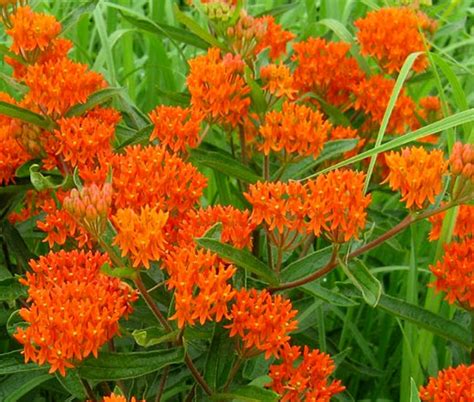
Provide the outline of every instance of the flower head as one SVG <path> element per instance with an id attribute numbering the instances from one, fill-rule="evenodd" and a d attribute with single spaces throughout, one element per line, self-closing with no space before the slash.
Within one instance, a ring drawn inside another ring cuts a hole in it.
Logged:
<path id="1" fill-rule="evenodd" d="M 118 230 L 114 242 L 122 251 L 122 256 L 131 255 L 134 267 L 138 267 L 142 265 L 146 268 L 150 268 L 150 261 L 158 261 L 163 254 L 166 241 L 162 232 L 168 218 L 168 213 L 146 206 L 141 209 L 139 214 L 132 209 L 128 208 L 124 209 L 119 209 L 111 219 Z"/>
<path id="2" fill-rule="evenodd" d="M 49 46 L 51 42 L 61 31 L 61 25 L 54 16 L 40 13 L 36 13 L 28 6 L 23 7 L 18 7 L 16 11 L 10 16 L 12 27 L 5 32 L 12 37 L 13 41 L 11 49 L 15 54 L 21 54 L 26 56 L 28 52 L 32 52 L 36 50 L 44 51 Z"/>
<path id="3" fill-rule="evenodd" d="M 425 51 L 426 46 L 423 35 L 420 31 L 426 31 L 430 32 L 434 31 L 435 23 L 424 14 L 407 7 L 382 8 L 378 10 L 369 12 L 365 18 L 357 20 L 354 24 L 358 29 L 357 36 L 358 40 L 361 45 L 361 51 L 363 55 L 369 55 L 375 57 L 379 62 L 382 68 L 389 73 L 399 72 L 409 54 L 415 52 Z M 418 72 L 424 70 L 427 65 L 426 57 L 418 57 L 413 66 L 413 69 Z"/>
<path id="4" fill-rule="evenodd" d="M 289 68 L 283 64 L 270 64 L 260 69 L 260 76 L 264 84 L 262 88 L 276 97 L 285 97 L 289 100 L 293 100 L 297 91 L 294 87 L 293 77 L 292 76 Z"/>
<path id="5" fill-rule="evenodd" d="M 303 92 L 313 92 L 328 102 L 337 105 L 343 105 L 349 102 L 351 93 L 353 88 L 360 80 L 364 78 L 364 74 L 354 58 L 348 56 L 351 44 L 342 42 L 329 42 L 320 38 L 310 38 L 305 41 L 300 42 L 293 45 L 295 52 L 293 59 L 297 64 L 294 74 L 294 80 L 296 88 Z"/>
<path id="6" fill-rule="evenodd" d="M 191 104 L 197 110 L 205 114 L 208 120 L 222 124 L 229 124 L 234 127 L 243 121 L 244 116 L 247 115 L 250 104 L 250 99 L 248 96 L 250 89 L 245 82 L 242 76 L 244 64 L 240 56 L 235 56 L 228 54 L 222 56 L 219 49 L 211 48 L 206 55 L 199 56 L 189 61 L 190 67 L 190 72 L 187 79 L 188 88 L 191 95 Z"/>
<path id="7" fill-rule="evenodd" d="M 109 277 L 100 273 L 101 266 L 108 261 L 108 257 L 99 253 L 87 253 L 75 250 L 70 252 L 63 251 L 51 253 L 29 263 L 33 273 L 27 273 L 25 278 L 20 281 L 28 287 L 29 301 L 30 307 L 20 309 L 20 315 L 30 325 L 25 329 L 19 327 L 14 337 L 24 346 L 25 362 L 31 360 L 41 365 L 47 362 L 51 365 L 50 372 L 58 371 L 65 376 L 65 369 L 73 366 L 75 360 L 82 360 L 92 354 L 96 357 L 101 346 L 118 333 L 118 320 L 132 311 L 131 303 L 138 297 L 129 286 L 118 279 Z"/>
<path id="8" fill-rule="evenodd" d="M 433 377 L 430 378 L 428 384 L 420 389 L 419 395 L 421 400 L 425 402 L 453 402 L 470 401 L 474 400 L 474 365 L 467 366 L 465 365 L 460 365 L 454 368 L 450 367 L 439 372 L 437 378 Z"/>
<path id="9" fill-rule="evenodd" d="M 429 267 L 437 279 L 431 286 L 435 287 L 437 291 L 442 291 L 446 293 L 446 298 L 450 304 L 457 302 L 466 309 L 474 310 L 474 238 L 466 238 L 461 243 L 453 242 L 445 246 L 445 254 L 442 260 Z"/>
<path id="10" fill-rule="evenodd" d="M 278 152 L 284 149 L 288 153 L 297 153 L 304 156 L 311 155 L 316 158 L 322 150 L 324 144 L 327 140 L 331 125 L 319 111 L 312 110 L 310 107 L 289 102 L 285 102 L 282 107 L 282 111 L 273 111 L 266 114 L 264 123 L 260 128 L 260 133 L 264 142 L 261 147 L 266 156 L 272 151 Z"/>
<path id="11" fill-rule="evenodd" d="M 444 159 L 442 150 L 435 150 L 428 152 L 422 147 L 404 148 L 401 152 L 391 152 L 385 155 L 386 162 L 389 169 L 389 174 L 384 182 L 388 182 L 392 190 L 400 190 L 402 197 L 402 201 L 406 202 L 407 208 L 414 206 L 422 209 L 426 201 L 433 204 L 435 200 L 435 196 L 441 192 L 442 188 L 443 176 L 447 168 L 447 163 Z"/>
<path id="12" fill-rule="evenodd" d="M 465 180 L 469 181 L 474 185 L 474 146 L 471 144 L 463 144 L 460 142 L 456 142 L 452 150 L 449 160 L 449 165 L 451 174 L 455 176 L 462 176 Z"/>
<path id="13" fill-rule="evenodd" d="M 255 51 L 257 54 L 267 48 L 270 48 L 269 55 L 273 61 L 282 55 L 286 54 L 287 43 L 296 37 L 294 33 L 284 30 L 281 25 L 276 23 L 273 16 L 264 16 L 256 19 L 256 23 L 263 23 L 265 26 L 265 31 L 257 45 Z"/>
<path id="14" fill-rule="evenodd" d="M 185 324 L 192 325 L 197 321 L 202 325 L 208 320 L 221 321 L 224 317 L 229 319 L 228 304 L 234 297 L 235 291 L 228 282 L 233 276 L 236 271 L 235 267 L 218 259 L 217 255 L 213 254 L 208 251 L 198 251 L 191 247 L 178 247 L 175 252 L 169 254 L 168 258 L 164 262 L 164 267 L 170 276 L 167 283 L 169 289 L 175 289 L 175 314 L 170 318 L 178 320 L 178 327 L 182 328 Z"/>
<path id="15" fill-rule="evenodd" d="M 243 353 L 251 352 L 253 348 L 265 353 L 266 360 L 272 355 L 278 358 L 281 352 L 282 346 L 290 340 L 289 333 L 297 328 L 297 321 L 293 319 L 297 315 L 297 310 L 293 310 L 291 302 L 285 299 L 280 295 L 272 295 L 266 290 L 258 291 L 254 289 L 248 290 L 242 289 L 236 293 L 235 302 L 232 306 L 230 319 L 231 323 L 225 327 L 230 329 L 230 337 L 238 335 L 242 340 L 242 345 Z"/>
<path id="16" fill-rule="evenodd" d="M 0 185 L 14 181 L 16 169 L 19 167 L 31 158 L 30 156 L 20 144 L 15 137 L 12 128 L 8 126 L 1 125 L 0 128 Z"/>
<path id="17" fill-rule="evenodd" d="M 474 237 L 474 205 L 463 205 L 465 204 L 459 206 L 458 214 L 457 214 L 455 226 L 452 234 L 459 239 L 463 239 L 467 237 Z M 429 237 L 430 241 L 438 240 L 440 236 L 441 229 L 445 218 L 446 212 L 442 212 L 431 217 L 429 219 L 432 225 L 432 228 L 430 232 Z"/>
<path id="18" fill-rule="evenodd" d="M 200 128 L 202 119 L 201 115 L 191 108 L 182 108 L 178 106 L 159 106 L 150 113 L 150 118 L 155 127 L 150 137 L 150 140 L 159 139 L 161 145 L 167 147 L 174 152 L 185 152 L 187 147 L 194 148 L 198 146 L 200 141 Z"/>
<path id="19" fill-rule="evenodd" d="M 297 346 L 292 346 L 285 344 L 281 352 L 282 363 L 277 365 L 271 365 L 269 375 L 272 381 L 269 385 L 274 391 L 280 394 L 282 402 L 297 402 L 302 401 L 329 402 L 334 395 L 343 391 L 345 387 L 341 385 L 340 381 L 330 382 L 329 377 L 334 371 L 335 367 L 333 362 L 330 356 L 315 349 L 311 351 L 306 345 L 303 351 L 303 355 L 300 363 L 295 368 L 295 364 L 301 355 L 301 348 Z"/>
<path id="20" fill-rule="evenodd" d="M 137 400 L 135 397 L 131 397 L 131 399 L 129 400 L 123 396 L 119 395 L 115 395 L 113 392 L 112 394 L 108 396 L 104 396 L 104 397 L 102 400 L 102 402 L 137 402 Z M 145 402 L 145 400 L 140 401 L 143 402 Z"/>

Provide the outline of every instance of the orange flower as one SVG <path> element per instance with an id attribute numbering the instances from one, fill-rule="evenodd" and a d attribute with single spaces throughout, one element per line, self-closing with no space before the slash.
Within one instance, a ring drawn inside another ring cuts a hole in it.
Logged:
<path id="1" fill-rule="evenodd" d="M 466 238 L 461 243 L 453 242 L 445 246 L 445 254 L 442 261 L 438 261 L 435 265 L 430 266 L 431 270 L 436 277 L 436 281 L 430 285 L 438 291 L 442 291 L 446 293 L 446 299 L 451 304 L 457 301 L 463 308 L 474 310 L 474 238 Z"/>
<path id="2" fill-rule="evenodd" d="M 283 345 L 288 342 L 290 338 L 288 334 L 297 328 L 297 322 L 294 318 L 298 312 L 292 309 L 292 305 L 290 301 L 285 299 L 280 295 L 276 295 L 272 296 L 267 290 L 258 291 L 254 289 L 249 290 L 241 289 L 235 296 L 236 300 L 232 307 L 230 319 L 231 323 L 225 327 L 230 329 L 230 337 L 239 335 L 243 342 L 242 349 L 243 354 L 247 353 L 252 354 L 254 348 L 265 353 L 266 360 L 272 355 L 278 358 L 281 352 Z"/>
<path id="3" fill-rule="evenodd" d="M 32 157 L 25 151 L 18 141 L 14 137 L 12 128 L 9 126 L 0 125 L 0 130 L 0 185 L 15 181 L 14 180 L 16 169 L 22 165 Z"/>
<path id="4" fill-rule="evenodd" d="M 474 234 L 474 205 L 460 205 L 456 219 L 456 221 L 453 232 L 453 236 L 457 237 L 459 239 L 463 239 L 467 237 L 472 237 Z M 442 226 L 446 213 L 444 212 L 435 215 L 429 218 L 432 226 L 429 236 L 430 241 L 438 240 L 439 238 Z"/>
<path id="5" fill-rule="evenodd" d="M 309 219 L 308 226 L 308 230 L 314 233 L 318 237 L 323 229 L 329 238 L 334 242 L 340 243 L 347 241 L 353 237 L 358 238 L 358 232 L 365 227 L 366 219 L 366 210 L 371 201 L 371 195 L 364 195 L 365 174 L 361 172 L 345 169 L 346 170 L 335 170 L 330 172 L 325 175 L 319 175 L 313 180 L 307 181 L 307 197 L 309 206 L 307 214 Z"/>
<path id="6" fill-rule="evenodd" d="M 313 110 L 307 106 L 295 104 L 296 103 L 285 102 L 282 107 L 282 111 L 273 111 L 266 114 L 264 123 L 260 128 L 259 132 L 265 142 L 260 147 L 263 152 L 267 155 L 272 151 L 278 152 L 283 149 L 289 153 L 297 153 L 304 156 L 312 155 L 315 159 L 322 150 L 324 144 L 327 140 L 329 131 L 331 128 L 331 123 L 327 121 L 319 111 Z"/>
<path id="7" fill-rule="evenodd" d="M 64 162 L 72 168 L 77 167 L 81 170 L 83 168 L 92 168 L 98 165 L 98 159 L 102 157 L 106 157 L 110 158 L 112 154 L 112 147 L 111 142 L 115 134 L 115 129 L 120 119 L 120 114 L 116 111 L 112 109 L 97 108 L 82 116 L 66 118 L 62 118 L 58 121 L 59 129 L 48 135 L 44 141 L 44 149 L 49 154 L 44 162 L 46 169 L 52 169 L 56 166 L 61 168 Z"/>
<path id="8" fill-rule="evenodd" d="M 91 239 L 87 231 L 77 224 L 73 216 L 64 209 L 62 209 L 57 205 L 55 200 L 50 197 L 44 201 L 40 207 L 41 211 L 45 213 L 44 220 L 39 220 L 35 223 L 39 229 L 47 234 L 47 235 L 43 242 L 47 242 L 51 248 L 54 244 L 64 245 L 68 238 L 76 239 L 78 248 L 81 248 L 87 245 L 89 248 L 92 246 Z M 57 192 L 56 195 L 60 203 L 65 198 L 65 194 L 61 192 Z"/>
<path id="9" fill-rule="evenodd" d="M 100 273 L 101 266 L 108 261 L 108 257 L 99 253 L 86 253 L 75 250 L 70 252 L 63 251 L 51 253 L 29 263 L 33 273 L 26 273 L 26 279 L 19 280 L 30 289 L 28 289 L 30 307 L 20 309 L 20 316 L 30 324 L 26 329 L 18 327 L 15 337 L 24 347 L 25 362 L 31 360 L 41 365 L 47 362 L 51 365 L 50 372 L 59 371 L 64 377 L 66 368 L 73 367 L 75 360 L 82 360 L 92 353 L 96 358 L 100 347 L 118 333 L 118 321 L 123 316 L 127 316 L 132 310 L 131 304 L 137 297 L 136 293 L 126 284 L 115 278 L 108 277 Z"/>
<path id="10" fill-rule="evenodd" d="M 198 146 L 200 142 L 200 129 L 202 118 L 193 108 L 184 108 L 172 106 L 159 106 L 150 113 L 150 118 L 155 127 L 150 137 L 150 141 L 158 138 L 162 146 L 167 147 L 174 152 L 185 152 L 187 147 L 194 148 Z"/>
<path id="11" fill-rule="evenodd" d="M 103 397 L 102 402 L 137 402 L 137 398 L 133 397 L 128 401 L 125 397 L 120 395 L 116 395 L 112 393 L 110 396 L 104 396 L 104 399 Z M 143 402 L 145 402 L 145 400 L 140 401 Z"/>
<path id="12" fill-rule="evenodd" d="M 268 15 L 256 19 L 255 22 L 265 24 L 266 28 L 264 33 L 257 45 L 255 49 L 256 55 L 268 47 L 270 50 L 269 55 L 272 60 L 274 60 L 283 55 L 286 54 L 287 43 L 297 36 L 291 32 L 284 30 L 281 25 L 276 23 L 274 17 Z"/>
<path id="13" fill-rule="evenodd" d="M 225 206 L 217 205 L 202 209 L 190 211 L 178 224 L 177 243 L 183 247 L 188 246 L 193 242 L 194 238 L 202 237 L 212 226 L 218 222 L 222 223 L 222 231 L 220 241 L 225 243 L 229 243 L 238 248 L 251 247 L 252 243 L 252 233 L 256 226 L 250 221 L 249 212 L 248 210 L 241 211 L 231 206 Z"/>
<path id="14" fill-rule="evenodd" d="M 286 229 L 291 230 L 296 230 L 301 233 L 306 232 L 305 219 L 308 210 L 307 199 L 307 195 L 304 186 L 299 182 L 282 183 L 280 182 L 259 182 L 249 187 L 248 193 L 243 194 L 253 207 L 251 218 L 253 224 L 258 225 L 264 222 L 270 231 L 277 229 L 280 234 Z"/>
<path id="15" fill-rule="evenodd" d="M 328 102 L 339 106 L 346 104 L 350 101 L 350 95 L 354 86 L 364 78 L 364 74 L 360 69 L 355 59 L 348 56 L 351 44 L 342 42 L 329 42 L 320 38 L 310 38 L 305 41 L 293 44 L 295 52 L 292 58 L 297 64 L 294 74 L 295 87 L 302 92 L 313 92 Z"/>
<path id="16" fill-rule="evenodd" d="M 178 327 L 182 329 L 185 324 L 193 325 L 197 319 L 201 325 L 210 320 L 218 322 L 229 317 L 227 304 L 234 298 L 235 292 L 231 285 L 227 283 L 234 275 L 236 268 L 219 260 L 217 256 L 208 251 L 198 251 L 190 247 L 186 248 L 178 247 L 175 252 L 170 254 L 164 262 L 164 266 L 170 277 L 167 282 L 168 289 L 175 289 L 175 313 L 170 319 L 178 320 Z"/>
<path id="17" fill-rule="evenodd" d="M 376 75 L 366 80 L 362 80 L 353 88 L 356 99 L 354 105 L 355 110 L 360 110 L 364 112 L 368 119 L 366 122 L 366 129 L 371 130 L 378 129 L 381 123 L 390 99 L 395 83 L 393 79 L 387 78 L 381 75 Z M 389 133 L 403 134 L 408 129 L 416 128 L 419 124 L 415 114 L 416 106 L 413 100 L 402 90 L 393 109 L 387 129 Z"/>
<path id="18" fill-rule="evenodd" d="M 168 218 L 168 213 L 146 206 L 141 209 L 140 214 L 135 213 L 131 208 L 119 209 L 111 219 L 118 230 L 114 242 L 122 251 L 122 256 L 131 255 L 133 263 L 133 267 L 138 267 L 142 264 L 147 270 L 150 266 L 150 261 L 158 261 L 162 255 L 166 243 L 163 233 L 163 229 Z"/>
<path id="19" fill-rule="evenodd" d="M 298 346 L 292 346 L 285 344 L 282 350 L 282 363 L 278 365 L 271 365 L 269 375 L 272 380 L 270 387 L 281 396 L 280 401 L 285 402 L 316 401 L 314 402 L 329 402 L 334 395 L 342 392 L 345 388 L 340 381 L 329 382 L 329 376 L 334 372 L 335 366 L 330 356 L 315 349 L 311 351 L 305 346 L 303 352 L 303 358 L 299 365 L 295 368 L 295 363 L 301 354 L 301 348 Z"/>
<path id="20" fill-rule="evenodd" d="M 260 76 L 264 84 L 263 89 L 267 91 L 271 94 L 277 97 L 285 97 L 289 100 L 293 100 L 297 91 L 294 87 L 293 78 L 288 67 L 282 64 L 270 64 L 260 69 Z"/>
<path id="21" fill-rule="evenodd" d="M 383 183 L 388 182 L 392 190 L 400 190 L 402 197 L 401 201 L 406 201 L 407 208 L 411 208 L 413 205 L 417 208 L 423 208 L 427 199 L 432 205 L 435 201 L 435 197 L 442 191 L 443 176 L 447 168 L 447 163 L 444 159 L 442 150 L 435 150 L 428 152 L 422 147 L 404 148 L 401 152 L 391 152 L 385 155 L 385 159 L 390 173 Z"/>
<path id="22" fill-rule="evenodd" d="M 113 182 L 113 187 L 115 191 L 114 202 L 115 208 L 132 208 L 136 211 L 148 204 L 174 215 L 185 212 L 193 207 L 199 200 L 207 183 L 205 177 L 193 166 L 175 155 L 170 155 L 164 148 L 152 146 L 145 147 L 139 146 L 131 146 L 124 149 L 125 153 L 114 155 L 112 160 Z"/>
<path id="23" fill-rule="evenodd" d="M 359 30 L 357 33 L 358 40 L 361 45 L 361 54 L 375 57 L 379 62 L 382 68 L 389 73 L 399 72 L 405 60 L 410 53 L 424 51 L 428 45 L 424 42 L 423 35 L 419 30 L 433 32 L 435 27 L 435 22 L 431 20 L 424 14 L 407 7 L 400 8 L 382 8 L 378 10 L 369 12 L 365 18 L 356 20 L 354 24 Z M 413 70 L 418 72 L 424 70 L 427 65 L 426 57 L 418 57 L 413 66 Z"/>
<path id="24" fill-rule="evenodd" d="M 227 39 L 230 43 L 233 53 L 238 54 L 245 60 L 254 58 L 256 48 L 265 35 L 267 30 L 267 23 L 261 18 L 255 18 L 247 14 L 246 10 L 241 9 L 239 13 L 239 17 L 236 24 L 227 28 Z M 221 12 L 223 19 L 224 17 L 224 12 Z M 228 19 L 233 18 L 229 14 Z M 226 11 L 230 11 L 227 7 Z"/>
<path id="25" fill-rule="evenodd" d="M 450 367 L 439 372 L 437 378 L 430 377 L 428 384 L 424 387 L 421 387 L 419 394 L 421 400 L 425 402 L 465 402 L 474 400 L 474 365 L 467 366 L 465 365 L 460 365 L 455 368 Z"/>
<path id="26" fill-rule="evenodd" d="M 26 97 L 26 101 L 34 103 L 42 110 L 49 115 L 56 117 L 62 116 L 73 106 L 80 103 L 85 103 L 90 95 L 105 86 L 105 82 L 103 78 L 100 74 L 94 72 L 88 71 L 86 65 L 74 62 L 66 58 L 55 61 L 49 61 L 43 64 L 36 64 L 27 67 L 27 71 L 24 79 L 26 84 L 30 90 Z"/>
<path id="27" fill-rule="evenodd" d="M 234 127 L 243 121 L 243 118 L 247 115 L 250 104 L 250 99 L 248 95 L 250 91 L 242 76 L 244 64 L 239 55 L 235 56 L 228 54 L 222 57 L 219 49 L 211 48 L 206 55 L 199 56 L 189 61 L 190 71 L 187 80 L 188 89 L 191 94 L 191 104 L 197 110 L 204 113 L 209 121 L 224 124 L 229 124 Z"/>
<path id="28" fill-rule="evenodd" d="M 38 49 L 43 52 L 55 37 L 61 32 L 61 25 L 54 16 L 33 12 L 29 6 L 18 7 L 16 11 L 10 16 L 12 27 L 5 32 L 12 37 L 13 41 L 10 49 L 16 54 L 21 54 L 25 57 L 28 52 L 32 52 Z"/>

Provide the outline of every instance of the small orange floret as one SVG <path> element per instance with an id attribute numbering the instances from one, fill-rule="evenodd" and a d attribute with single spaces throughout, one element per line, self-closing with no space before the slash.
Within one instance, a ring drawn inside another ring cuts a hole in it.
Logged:
<path id="1" fill-rule="evenodd" d="M 235 294 L 236 300 L 232 307 L 230 319 L 231 323 L 225 327 L 230 329 L 230 337 L 239 335 L 243 342 L 243 353 L 249 352 L 252 355 L 252 348 L 265 353 L 266 360 L 272 355 L 278 358 L 281 352 L 282 346 L 290 340 L 289 333 L 297 328 L 297 322 L 294 318 L 297 314 L 297 310 L 292 309 L 292 305 L 290 301 L 285 299 L 280 295 L 276 295 L 272 296 L 267 290 L 258 291 L 254 289 L 248 290 L 243 288 Z"/>
<path id="2" fill-rule="evenodd" d="M 289 31 L 284 30 L 281 25 L 276 23 L 273 16 L 264 16 L 256 19 L 256 23 L 264 23 L 266 27 L 264 34 L 256 46 L 255 53 L 258 53 L 269 47 L 270 50 L 269 55 L 271 59 L 275 60 L 282 55 L 286 54 L 287 43 L 296 37 L 296 35 Z"/>
<path id="3" fill-rule="evenodd" d="M 294 366 L 301 354 L 301 348 L 298 346 L 291 346 L 286 343 L 281 353 L 283 362 L 278 365 L 271 365 L 269 375 L 272 381 L 269 385 L 275 392 L 279 393 L 281 397 L 280 401 L 293 402 L 307 401 L 326 402 L 330 402 L 331 398 L 345 389 L 339 380 L 330 383 L 329 377 L 335 370 L 334 363 L 330 356 L 315 349 L 311 351 L 305 345 L 301 362 L 296 367 Z"/>
<path id="4" fill-rule="evenodd" d="M 29 263 L 33 273 L 26 273 L 26 279 L 20 280 L 28 289 L 30 307 L 20 309 L 20 315 L 29 325 L 26 329 L 19 327 L 15 335 L 16 340 L 24 345 L 25 362 L 31 360 L 41 365 L 46 362 L 51 365 L 50 373 L 58 371 L 64 376 L 66 368 L 73 367 L 74 360 L 82 360 L 92 354 L 96 357 L 101 346 L 118 333 L 118 321 L 123 316 L 127 316 L 132 310 L 131 304 L 138 296 L 129 286 L 118 279 L 109 277 L 100 273 L 101 266 L 108 261 L 108 257 L 99 253 L 86 253 L 75 250 L 70 252 L 62 251 L 49 254 Z"/>
<path id="5" fill-rule="evenodd" d="M 130 255 L 133 261 L 133 267 L 138 267 L 142 265 L 148 269 L 150 266 L 150 261 L 156 261 L 160 259 L 163 254 L 166 242 L 164 238 L 163 230 L 168 218 L 168 214 L 156 208 L 152 208 L 145 206 L 138 214 L 129 208 L 125 209 L 119 209 L 111 219 L 118 230 L 114 242 L 122 251 L 122 256 Z"/>
<path id="6" fill-rule="evenodd" d="M 194 148 L 198 146 L 200 141 L 200 129 L 202 118 L 200 114 L 196 113 L 194 109 L 190 108 L 182 108 L 178 106 L 159 106 L 150 113 L 150 118 L 155 127 L 150 137 L 150 140 L 159 139 L 161 145 L 167 147 L 174 152 L 185 152 L 187 147 Z"/>
<path id="7" fill-rule="evenodd" d="M 474 401 L 474 364 L 469 366 L 464 365 L 460 365 L 455 368 L 450 367 L 439 372 L 437 378 L 433 377 L 430 377 L 428 384 L 420 389 L 419 395 L 421 400 L 424 402 L 449 402 Z"/>
<path id="8" fill-rule="evenodd" d="M 190 68 L 190 72 L 187 79 L 188 88 L 191 95 L 191 104 L 197 110 L 205 114 L 208 120 L 222 124 L 229 124 L 234 127 L 243 121 L 243 118 L 247 115 L 250 104 L 250 99 L 248 96 L 250 89 L 247 85 L 242 76 L 244 63 L 239 55 L 235 56 L 228 54 L 222 57 L 219 49 L 211 48 L 206 55 L 199 56 L 189 61 Z"/>
<path id="9" fill-rule="evenodd" d="M 407 7 L 392 8 L 382 8 L 378 10 L 369 12 L 365 18 L 357 20 L 354 24 L 359 30 L 357 34 L 358 41 L 361 45 L 361 51 L 363 55 L 369 55 L 375 57 L 379 62 L 382 68 L 390 73 L 399 72 L 409 54 L 414 52 L 425 51 L 426 47 L 423 35 L 420 31 L 434 31 L 435 26 L 435 22 L 431 20 L 424 14 Z M 427 65 L 427 58 L 420 55 L 413 65 L 413 70 L 418 72 L 424 70 Z"/>
<path id="10" fill-rule="evenodd" d="M 115 154 L 112 160 L 113 186 L 115 191 L 114 204 L 115 208 L 132 208 L 136 211 L 147 204 L 155 206 L 159 209 L 173 214 L 184 213 L 195 206 L 199 200 L 207 183 L 205 177 L 192 165 L 186 162 L 177 156 L 171 154 L 162 147 L 152 146 L 129 146 L 124 149 L 124 154 Z"/>
<path id="11" fill-rule="evenodd" d="M 27 52 L 32 52 L 38 49 L 44 51 L 55 37 L 61 32 L 61 25 L 54 16 L 33 12 L 29 6 L 17 8 L 16 12 L 11 15 L 11 21 L 12 27 L 5 32 L 12 37 L 13 41 L 11 49 L 15 54 L 21 54 L 25 56 Z"/>
<path id="12" fill-rule="evenodd" d="M 442 291 L 446 293 L 446 298 L 450 304 L 457 302 L 463 307 L 467 309 L 474 310 L 474 238 L 467 238 L 460 243 L 453 242 L 445 246 L 445 254 L 442 260 L 429 267 L 436 277 L 435 281 L 431 286 L 435 287 L 437 291 Z"/>
<path id="13" fill-rule="evenodd" d="M 378 129 L 382 121 L 392 93 L 395 83 L 393 79 L 387 78 L 381 75 L 375 75 L 366 80 L 362 80 L 353 88 L 356 99 L 354 105 L 355 110 L 362 110 L 367 116 L 366 129 Z M 413 100 L 402 90 L 397 100 L 388 124 L 387 131 L 391 133 L 401 134 L 405 133 L 407 129 L 412 129 L 419 126 L 419 124 L 415 114 L 416 106 Z"/>
<path id="14" fill-rule="evenodd" d="M 457 237 L 459 239 L 463 239 L 467 237 L 474 237 L 474 205 L 460 205 L 456 219 L 456 221 L 453 232 L 453 236 Z M 432 226 L 429 236 L 430 241 L 438 240 L 439 239 L 442 226 L 446 213 L 444 212 L 435 215 L 429 218 Z"/>
<path id="15" fill-rule="evenodd" d="M 234 266 L 222 262 L 217 256 L 208 251 L 196 250 L 191 247 L 178 247 L 175 252 L 170 254 L 163 264 L 169 276 L 167 283 L 169 289 L 175 289 L 175 313 L 170 319 L 178 320 L 178 327 L 182 329 L 185 324 L 192 325 L 197 321 L 202 325 L 209 320 L 220 322 L 224 317 L 229 319 L 228 304 L 234 297 L 235 291 L 228 282 L 237 270 Z"/>
<path id="16" fill-rule="evenodd" d="M 85 103 L 90 95 L 106 85 L 103 76 L 95 72 L 87 71 L 87 65 L 74 62 L 66 58 L 63 58 L 59 60 L 28 66 L 24 80 L 30 90 L 26 97 L 26 101 L 35 104 L 42 110 L 49 115 L 56 117 L 63 116 L 73 105 Z"/>
<path id="17" fill-rule="evenodd" d="M 388 182 L 392 190 L 400 190 L 402 197 L 402 201 L 406 202 L 407 208 L 414 206 L 417 208 L 423 208 L 426 201 L 432 204 L 435 202 L 435 197 L 442 191 L 443 176 L 447 169 L 447 163 L 444 159 L 442 150 L 435 150 L 428 152 L 421 147 L 404 148 L 401 152 L 391 152 L 385 155 L 386 162 L 390 172 L 384 182 Z"/>
<path id="18" fill-rule="evenodd" d="M 261 126 L 259 132 L 265 142 L 260 147 L 267 156 L 272 151 L 278 152 L 284 150 L 288 153 L 297 153 L 303 156 L 312 156 L 316 158 L 319 154 L 328 138 L 328 134 L 331 128 L 331 123 L 325 119 L 323 115 L 318 111 L 312 110 L 310 107 L 289 102 L 285 102 L 282 107 L 282 111 L 273 111 L 266 114 L 264 124 Z"/>
<path id="19" fill-rule="evenodd" d="M 263 89 L 276 97 L 285 97 L 289 100 L 294 100 L 297 91 L 294 87 L 293 77 L 292 76 L 289 68 L 283 64 L 270 64 L 260 69 L 260 76 L 264 84 Z"/>
<path id="20" fill-rule="evenodd" d="M 351 44 L 342 42 L 329 42 L 320 38 L 310 38 L 305 41 L 293 44 L 295 52 L 292 58 L 296 62 L 297 66 L 294 72 L 294 79 L 296 88 L 303 92 L 313 92 L 328 102 L 339 106 L 349 103 L 352 90 L 357 83 L 364 78 L 364 74 L 354 58 L 348 56 Z"/>
<path id="21" fill-rule="evenodd" d="M 14 135 L 14 130 L 8 126 L 0 125 L 0 132 L 0 185 L 14 181 L 16 169 L 19 167 L 31 158 L 29 154 L 24 149 L 17 140 Z"/>

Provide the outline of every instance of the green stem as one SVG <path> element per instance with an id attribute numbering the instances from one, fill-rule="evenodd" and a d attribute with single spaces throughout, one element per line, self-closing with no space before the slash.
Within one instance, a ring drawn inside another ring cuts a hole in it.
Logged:
<path id="1" fill-rule="evenodd" d="M 224 393 L 228 388 L 237 374 L 240 368 L 244 361 L 244 358 L 241 356 L 239 356 L 236 361 L 234 365 L 232 367 L 226 382 L 223 387 Z"/>

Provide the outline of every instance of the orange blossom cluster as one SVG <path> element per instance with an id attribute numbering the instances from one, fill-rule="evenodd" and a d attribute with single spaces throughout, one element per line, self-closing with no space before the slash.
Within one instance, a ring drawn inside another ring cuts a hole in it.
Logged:
<path id="1" fill-rule="evenodd" d="M 440 371 L 437 378 L 431 377 L 427 385 L 421 388 L 419 393 L 420 399 L 424 402 L 446 402 L 465 401 L 465 402 L 474 400 L 474 365 L 467 366 L 465 365 L 460 365 L 454 368 L 452 367 Z"/>

